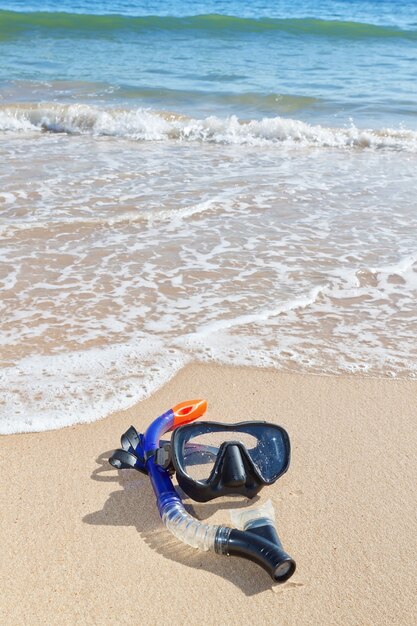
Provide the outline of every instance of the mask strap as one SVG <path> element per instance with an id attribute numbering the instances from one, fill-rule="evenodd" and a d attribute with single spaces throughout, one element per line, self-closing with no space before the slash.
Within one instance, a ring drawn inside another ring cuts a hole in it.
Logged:
<path id="1" fill-rule="evenodd" d="M 115 451 L 109 459 L 109 461 L 116 469 L 125 469 L 132 468 L 146 475 L 148 474 L 145 468 L 145 460 L 141 455 L 143 448 L 143 435 L 138 433 L 132 425 L 121 437 L 121 442 L 122 448 Z"/>

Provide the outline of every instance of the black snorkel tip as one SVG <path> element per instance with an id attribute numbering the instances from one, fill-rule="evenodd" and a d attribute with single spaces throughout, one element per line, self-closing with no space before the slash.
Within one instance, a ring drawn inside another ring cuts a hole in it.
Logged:
<path id="1" fill-rule="evenodd" d="M 274 523 L 275 515 L 272 502 L 269 500 L 259 506 L 248 509 L 237 509 L 229 511 L 234 528 L 231 530 L 226 549 L 227 554 L 239 556 L 255 562 L 266 570 L 275 582 L 282 583 L 286 581 L 294 574 L 296 567 L 295 561 L 284 551 Z"/>
<path id="2" fill-rule="evenodd" d="M 284 553 L 286 560 L 282 561 L 276 568 L 273 574 L 271 574 L 273 579 L 277 582 L 280 583 L 286 582 L 294 573 L 296 568 L 296 564 L 294 560 L 290 557 Z"/>
<path id="3" fill-rule="evenodd" d="M 286 581 L 294 574 L 296 567 L 295 561 L 284 551 L 275 530 L 277 541 L 273 541 L 265 537 L 262 532 L 263 528 L 261 525 L 251 530 L 242 530 L 232 529 L 228 538 L 227 547 L 227 554 L 241 557 L 252 561 L 256 563 L 266 570 L 273 580 L 278 583 L 282 583 Z"/>

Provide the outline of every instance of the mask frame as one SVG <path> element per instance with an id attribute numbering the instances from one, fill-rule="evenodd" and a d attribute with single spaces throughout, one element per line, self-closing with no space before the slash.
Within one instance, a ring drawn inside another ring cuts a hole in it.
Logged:
<path id="1" fill-rule="evenodd" d="M 271 485 L 286 472 L 289 466 L 291 453 L 289 435 L 283 427 L 264 421 L 245 421 L 233 424 L 217 422 L 197 422 L 182 426 L 172 432 L 170 450 L 171 462 L 176 473 L 178 484 L 189 497 L 200 502 L 206 502 L 215 498 L 228 495 L 240 495 L 252 499 L 266 485 Z M 224 433 L 225 441 L 217 448 L 209 448 L 217 452 L 214 464 L 206 479 L 194 479 L 187 470 L 186 452 L 188 447 L 192 454 L 193 447 L 202 449 L 205 447 L 193 444 L 193 439 L 212 433 Z M 248 450 L 246 446 L 235 437 L 240 433 L 250 435 L 258 441 L 258 445 Z M 227 433 L 233 433 L 233 439 L 227 440 Z"/>

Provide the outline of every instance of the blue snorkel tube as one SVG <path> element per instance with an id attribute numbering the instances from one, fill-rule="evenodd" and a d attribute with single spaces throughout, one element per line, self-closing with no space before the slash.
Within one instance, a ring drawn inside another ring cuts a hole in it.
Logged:
<path id="1" fill-rule="evenodd" d="M 275 582 L 284 582 L 290 578 L 295 570 L 295 562 L 283 549 L 274 525 L 272 505 L 265 505 L 256 509 L 232 512 L 232 519 L 240 528 L 232 528 L 224 526 L 201 523 L 187 512 L 180 497 L 171 480 L 169 469 L 160 464 L 157 453 L 161 448 L 161 439 L 165 433 L 201 417 L 208 406 L 204 400 L 194 400 L 177 405 L 154 420 L 143 435 L 138 435 L 133 427 L 122 436 L 123 450 L 117 450 L 108 461 L 116 468 L 132 467 L 148 475 L 155 493 L 158 510 L 162 520 L 169 531 L 178 539 L 194 548 L 219 554 L 239 556 L 255 562 L 265 569 Z"/>

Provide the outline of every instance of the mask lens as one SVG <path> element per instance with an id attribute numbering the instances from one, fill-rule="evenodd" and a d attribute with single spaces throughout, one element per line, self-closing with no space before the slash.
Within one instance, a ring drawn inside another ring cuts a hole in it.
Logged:
<path id="1" fill-rule="evenodd" d="M 211 432 L 207 432 L 203 434 L 196 434 L 183 443 L 182 451 L 183 461 L 183 468 L 185 472 L 191 479 L 196 480 L 203 481 L 208 479 L 214 467 L 219 451 L 220 447 L 224 442 L 233 441 L 242 443 L 248 451 L 256 447 L 259 443 L 257 438 L 246 432 L 225 430 L 218 430 Z"/>
<path id="2" fill-rule="evenodd" d="M 284 431 L 278 427 L 270 425 L 264 425 L 263 427 L 256 425 L 252 428 L 257 431 L 257 445 L 248 450 L 249 455 L 263 478 L 268 482 L 276 479 L 286 469 L 289 459 L 289 444 L 288 437 Z"/>

